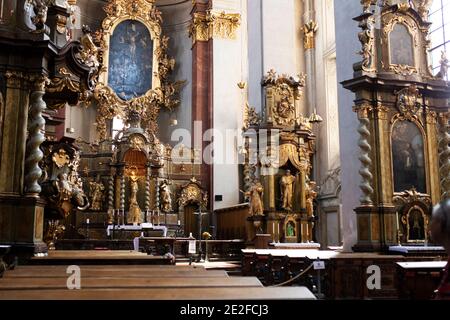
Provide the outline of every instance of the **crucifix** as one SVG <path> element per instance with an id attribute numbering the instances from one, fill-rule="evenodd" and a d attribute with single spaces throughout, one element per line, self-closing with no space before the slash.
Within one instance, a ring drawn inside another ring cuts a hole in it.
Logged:
<path id="1" fill-rule="evenodd" d="M 208 213 L 206 212 L 202 212 L 201 210 L 201 206 L 199 206 L 199 212 L 194 212 L 194 214 L 198 216 L 198 230 L 199 248 L 199 254 L 197 262 L 204 262 L 204 260 L 202 258 L 203 253 L 201 241 L 202 239 L 202 217 Z"/>

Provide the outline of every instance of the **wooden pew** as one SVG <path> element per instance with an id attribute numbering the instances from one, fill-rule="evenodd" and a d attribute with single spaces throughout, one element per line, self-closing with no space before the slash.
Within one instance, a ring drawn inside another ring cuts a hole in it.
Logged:
<path id="1" fill-rule="evenodd" d="M 112 251 L 104 250 L 57 250 L 48 252 L 48 256 L 40 256 L 31 258 L 28 263 L 31 265 L 68 265 L 72 264 L 79 265 L 152 265 L 158 264 L 163 265 L 171 264 L 171 260 L 169 258 L 162 256 L 154 256 L 139 252 L 124 250 L 116 250 Z"/>
<path id="2" fill-rule="evenodd" d="M 198 269 L 198 271 L 190 270 L 180 270 L 182 271 L 168 269 L 166 270 L 154 270 L 150 269 L 141 271 L 128 271 L 126 268 L 114 270 L 106 270 L 84 269 L 82 265 L 80 268 L 82 278 L 113 278 L 117 277 L 138 278 L 172 278 L 170 277 L 181 278 L 189 277 L 193 278 L 210 277 L 228 277 L 226 271 L 222 270 L 204 270 Z M 38 272 L 28 269 L 22 269 L 6 271 L 3 277 L 6 278 L 28 278 L 32 277 L 39 278 L 45 278 L 49 277 L 58 278 L 68 278 L 70 274 L 67 274 L 65 268 L 51 272 Z"/>
<path id="3" fill-rule="evenodd" d="M 125 289 L 106 289 L 56 290 L 52 289 L 48 290 L 37 289 L 27 290 L 0 290 L 0 300 L 20 300 L 24 299 L 43 300 L 298 300 L 303 299 L 314 300 L 315 296 L 305 287 L 253 287 L 245 288 L 227 287 L 225 288 L 173 288 Z"/>
<path id="4" fill-rule="evenodd" d="M 206 275 L 203 277 L 183 277 L 163 278 L 159 277 L 155 278 L 131 278 L 127 277 L 107 278 L 81 278 L 80 284 L 82 289 L 105 288 L 178 288 L 231 287 L 237 288 L 248 287 L 262 287 L 260 281 L 254 277 L 208 277 Z M 67 289 L 67 278 L 56 278 L 52 277 L 40 278 L 11 278 L 0 279 L 0 291 L 5 290 L 11 290 L 40 289 L 44 290 L 55 289 Z"/>

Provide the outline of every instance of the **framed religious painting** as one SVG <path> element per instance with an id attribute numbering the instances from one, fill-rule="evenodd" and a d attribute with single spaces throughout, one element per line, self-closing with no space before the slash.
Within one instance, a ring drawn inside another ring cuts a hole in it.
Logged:
<path id="1" fill-rule="evenodd" d="M 99 78 L 99 83 L 94 94 L 98 104 L 97 121 L 97 130 L 101 138 L 107 138 L 107 123 L 116 117 L 128 123 L 131 113 L 139 115 L 141 125 L 150 132 L 154 129 L 159 110 L 164 100 L 164 88 L 161 84 L 165 75 L 161 73 L 161 68 L 167 66 L 166 59 L 171 65 L 163 70 L 169 69 L 175 63 L 168 58 L 166 52 L 168 39 L 162 36 L 162 17 L 155 5 L 155 0 L 109 0 L 104 9 L 107 15 L 102 24 L 102 29 L 96 34 L 100 44 L 102 60 L 102 66 Z"/>
<path id="2" fill-rule="evenodd" d="M 424 145 L 424 141 L 422 133 L 416 123 L 409 121 L 398 121 L 394 123 L 392 131 L 392 160 L 394 188 L 394 192 L 402 192 L 413 188 L 421 193 L 427 193 L 426 186 L 425 166 Z"/>
<path id="3" fill-rule="evenodd" d="M 389 46 L 390 50 L 389 54 L 390 58 L 390 63 L 396 65 L 401 65 L 415 67 L 414 58 L 414 51 L 413 38 L 408 29 L 406 25 L 401 23 L 397 23 L 393 28 L 389 36 Z"/>

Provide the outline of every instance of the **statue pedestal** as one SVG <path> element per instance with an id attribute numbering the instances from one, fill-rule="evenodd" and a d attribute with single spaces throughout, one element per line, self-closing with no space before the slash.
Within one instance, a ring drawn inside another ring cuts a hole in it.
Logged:
<path id="1" fill-rule="evenodd" d="M 38 253 L 46 253 L 48 250 L 46 245 L 43 241 L 44 219 L 44 211 L 45 201 L 36 197 L 30 197 L 12 194 L 2 194 L 0 197 L 0 243 L 7 245 L 11 245 L 11 254 L 26 258 Z"/>
<path id="2" fill-rule="evenodd" d="M 255 249 L 269 249 L 270 245 L 270 244 L 272 241 L 272 235 L 270 234 L 256 234 L 254 241 Z"/>
<path id="3" fill-rule="evenodd" d="M 252 241 L 254 240 L 257 234 L 262 234 L 264 229 L 263 230 L 264 226 L 265 216 L 251 216 L 247 218 L 246 228 L 247 230 L 247 241 L 251 242 Z"/>

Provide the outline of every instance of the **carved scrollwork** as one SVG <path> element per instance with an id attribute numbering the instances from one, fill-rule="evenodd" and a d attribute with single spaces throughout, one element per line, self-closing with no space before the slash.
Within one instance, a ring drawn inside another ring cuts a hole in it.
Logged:
<path id="1" fill-rule="evenodd" d="M 200 206 L 204 209 L 206 209 L 208 201 L 208 196 L 206 192 L 202 189 L 200 184 L 194 176 L 186 185 L 182 186 L 178 200 L 179 207 L 183 207 L 190 203 L 196 204 Z"/>
<path id="2" fill-rule="evenodd" d="M 375 55 L 374 50 L 375 52 L 375 41 L 374 30 L 375 20 L 373 16 L 370 16 L 364 19 L 359 22 L 359 27 L 363 30 L 358 33 L 358 37 L 361 44 L 361 49 L 358 53 L 363 57 L 362 65 L 362 69 L 367 72 L 373 72 L 375 69 L 374 65 Z"/>
<path id="3" fill-rule="evenodd" d="M 256 112 L 255 108 L 250 106 L 247 101 L 245 105 L 244 110 L 244 130 L 246 130 L 251 126 L 257 126 L 261 123 L 261 119 L 260 115 Z"/>
<path id="4" fill-rule="evenodd" d="M 431 206 L 431 199 L 429 195 L 420 193 L 414 188 L 413 188 L 400 193 L 396 193 L 393 198 L 393 204 L 397 206 L 401 206 L 409 203 L 418 202 L 423 202 L 426 206 Z"/>
<path id="5" fill-rule="evenodd" d="M 397 95 L 397 107 L 399 111 L 399 114 L 393 117 L 392 121 L 394 121 L 398 118 L 401 120 L 415 120 L 421 122 L 419 117 L 422 111 L 422 96 L 419 92 L 417 86 L 413 84 L 406 88 L 399 91 L 395 92 L 395 95 Z"/>
<path id="6" fill-rule="evenodd" d="M 234 13 L 230 13 L 209 11 L 206 13 L 199 13 L 201 12 L 194 13 L 191 25 L 189 27 L 189 35 L 192 39 L 194 45 L 198 41 L 205 42 L 212 38 L 227 39 L 236 39 L 236 32 L 240 24 L 241 18 L 240 14 Z"/>
<path id="7" fill-rule="evenodd" d="M 302 74 L 297 77 L 289 77 L 285 75 L 278 76 L 274 70 L 270 70 L 264 78 L 262 83 L 265 88 L 266 86 L 266 116 L 268 122 L 275 122 L 275 124 L 283 126 L 293 126 L 296 124 L 298 117 L 296 110 L 296 101 L 299 100 L 302 94 L 300 88 L 305 85 L 306 76 Z"/>
<path id="8" fill-rule="evenodd" d="M 96 36 L 99 40 L 101 52 L 108 53 L 110 39 L 116 26 L 125 20 L 136 20 L 144 24 L 149 31 L 154 45 L 153 60 L 154 69 L 152 73 L 152 87 L 145 93 L 127 100 L 118 97 L 114 90 L 106 84 L 109 65 L 104 65 L 101 69 L 99 82 L 94 92 L 94 97 L 98 103 L 98 110 L 96 119 L 98 132 L 101 139 L 105 139 L 107 135 L 106 128 L 106 122 L 116 117 L 122 118 L 126 122 L 131 111 L 136 112 L 140 118 L 142 128 L 150 134 L 154 134 L 158 132 L 157 117 L 162 107 L 173 111 L 179 104 L 178 94 L 185 82 L 181 81 L 173 83 L 168 79 L 175 66 L 175 60 L 166 54 L 169 43 L 169 38 L 162 35 L 162 14 L 156 7 L 153 0 L 110 0 L 104 9 L 107 15 L 102 24 L 102 29 Z"/>

